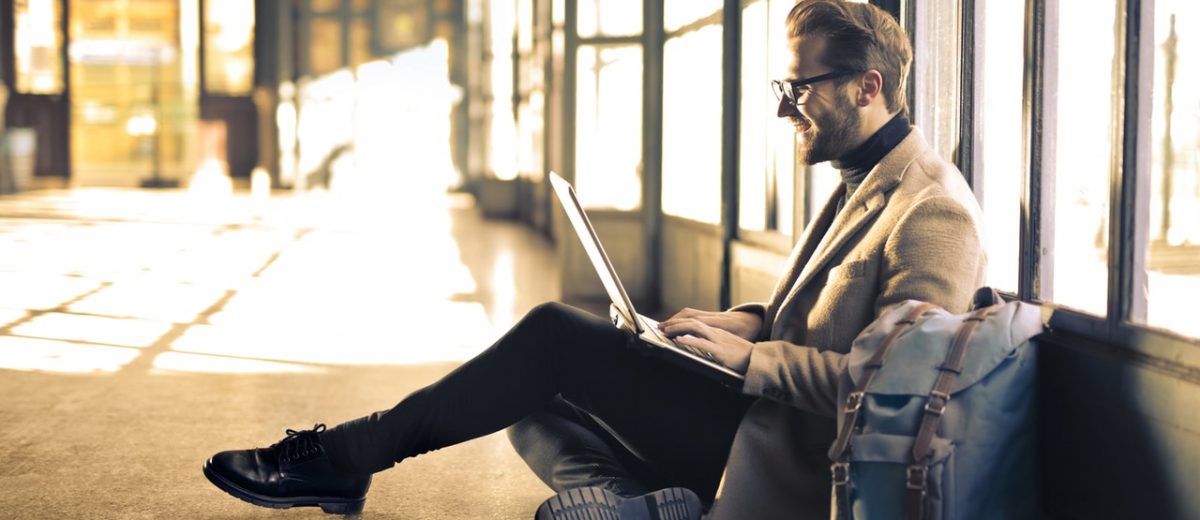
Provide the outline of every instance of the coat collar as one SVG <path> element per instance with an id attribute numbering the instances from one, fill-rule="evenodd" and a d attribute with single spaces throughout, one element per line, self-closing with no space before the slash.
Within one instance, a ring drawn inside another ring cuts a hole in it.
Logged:
<path id="1" fill-rule="evenodd" d="M 919 129 L 914 126 L 909 134 L 873 168 L 860 186 L 846 203 L 842 211 L 834 216 L 837 204 L 845 189 L 844 184 L 839 186 L 828 200 L 817 218 L 808 226 L 797 251 L 812 250 L 812 255 L 805 263 L 780 306 L 780 312 L 825 266 L 862 228 L 872 221 L 884 208 L 888 196 L 901 182 L 910 164 L 928 150 L 928 145 Z M 832 222 L 824 234 L 813 232 L 824 222 L 828 222 L 832 217 Z M 814 248 L 812 241 L 818 241 Z M 802 257 L 796 261 L 805 261 Z"/>

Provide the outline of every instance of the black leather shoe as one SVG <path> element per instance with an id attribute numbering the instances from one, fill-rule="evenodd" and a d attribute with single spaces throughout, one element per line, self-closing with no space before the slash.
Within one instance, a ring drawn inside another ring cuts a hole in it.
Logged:
<path id="1" fill-rule="evenodd" d="M 287 437 L 267 448 L 221 452 L 209 459 L 203 467 L 205 476 L 220 489 L 240 499 L 256 505 L 273 508 L 289 508 L 295 506 L 319 506 L 325 513 L 342 514 L 355 514 L 361 512 L 372 475 L 350 474 L 338 471 L 331 463 L 318 435 L 325 430 L 325 424 L 318 424 L 311 430 L 286 430 Z"/>
<path id="2" fill-rule="evenodd" d="M 630 498 L 622 497 L 601 487 L 585 487 L 566 491 L 548 499 L 537 510 L 535 520 L 699 520 L 703 512 L 701 503 L 697 495 L 688 489 L 679 487 L 662 489 L 652 493 Z"/>

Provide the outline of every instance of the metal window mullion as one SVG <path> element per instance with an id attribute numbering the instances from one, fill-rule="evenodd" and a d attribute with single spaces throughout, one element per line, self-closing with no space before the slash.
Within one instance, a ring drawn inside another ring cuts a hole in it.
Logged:
<path id="1" fill-rule="evenodd" d="M 349 4 L 350 0 L 342 0 L 338 12 L 338 16 L 341 29 L 341 61 L 343 67 L 351 66 L 351 36 L 352 22 L 351 9 Z"/>
<path id="2" fill-rule="evenodd" d="M 661 303 L 662 271 L 662 231 L 663 225 L 662 202 L 662 133 L 664 86 L 664 52 L 665 34 L 663 30 L 664 0 L 645 0 L 643 4 L 643 80 L 642 185 L 643 195 L 642 199 L 643 221 L 645 228 L 645 259 L 647 308 L 657 310 Z"/>
<path id="3" fill-rule="evenodd" d="M 631 45 L 643 43 L 643 36 L 639 35 L 627 36 L 602 36 L 582 37 L 577 40 L 580 45 L 593 45 L 597 46 L 612 45 Z"/>
<path id="4" fill-rule="evenodd" d="M 563 86 L 562 93 L 562 170 L 560 174 L 570 182 L 575 183 L 575 172 L 577 120 L 576 114 L 577 54 L 579 43 L 577 32 L 577 7 L 575 1 L 566 1 L 565 5 L 564 22 L 564 47 L 562 81 Z"/>
<path id="5" fill-rule="evenodd" d="M 1057 0 L 1026 0 L 1025 49 L 1024 113 L 1026 164 L 1022 194 L 1019 297 L 1027 301 L 1047 301 L 1052 298 L 1054 256 L 1053 210 L 1057 128 L 1056 100 L 1057 96 L 1057 43 L 1058 7 Z"/>
<path id="6" fill-rule="evenodd" d="M 731 305 L 732 242 L 737 237 L 739 198 L 738 192 L 740 84 L 740 36 L 741 0 L 725 0 L 722 18 L 723 80 L 722 155 L 721 166 L 722 190 L 721 194 L 722 204 L 721 218 L 722 226 L 722 259 L 719 303 L 723 310 Z"/>
<path id="7" fill-rule="evenodd" d="M 986 0 L 964 1 L 961 8 L 962 20 L 961 33 L 960 92 L 962 101 L 959 128 L 959 167 L 975 194 L 977 201 L 983 203 L 983 143 L 976 125 L 983 121 L 983 87 L 985 79 L 983 73 L 983 46 L 986 39 L 983 15 L 986 11 Z"/>
<path id="8" fill-rule="evenodd" d="M 1151 119 L 1154 73 L 1153 0 L 1125 0 L 1123 17 L 1117 18 L 1124 35 L 1124 59 L 1118 72 L 1123 76 L 1123 118 L 1121 127 L 1119 164 L 1113 170 L 1110 187 L 1109 265 L 1109 291 L 1108 316 L 1113 332 L 1127 321 L 1144 322 L 1147 316 L 1145 255 L 1148 242 L 1149 182 L 1151 163 Z"/>

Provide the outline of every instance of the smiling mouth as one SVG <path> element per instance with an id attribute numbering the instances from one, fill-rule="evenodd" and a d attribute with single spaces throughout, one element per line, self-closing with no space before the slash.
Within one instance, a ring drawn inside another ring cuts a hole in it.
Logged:
<path id="1" fill-rule="evenodd" d="M 812 129 L 812 123 L 809 119 L 802 117 L 793 117 L 790 118 L 793 125 L 798 133 L 808 133 L 808 131 Z"/>

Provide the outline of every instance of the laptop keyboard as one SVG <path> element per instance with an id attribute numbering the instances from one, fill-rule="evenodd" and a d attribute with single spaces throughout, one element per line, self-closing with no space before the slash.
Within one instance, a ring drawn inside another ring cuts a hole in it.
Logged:
<path id="1" fill-rule="evenodd" d="M 689 346 L 677 341 L 672 341 L 673 345 L 680 349 L 717 364 L 721 364 L 716 359 L 714 355 L 705 350 Z"/>
<path id="2" fill-rule="evenodd" d="M 658 337 L 665 343 L 673 346 L 677 349 L 689 353 L 694 356 L 704 359 L 718 365 L 725 366 L 718 361 L 712 353 L 706 350 L 689 346 L 668 337 L 657 328 L 658 322 L 644 316 L 639 315 L 645 329 Z M 616 318 L 614 316 L 614 324 Z"/>
<path id="3" fill-rule="evenodd" d="M 653 332 L 667 343 L 672 345 L 676 348 L 719 365 L 721 364 L 712 353 L 706 350 L 693 347 L 667 337 L 656 327 L 649 329 L 655 331 Z"/>

